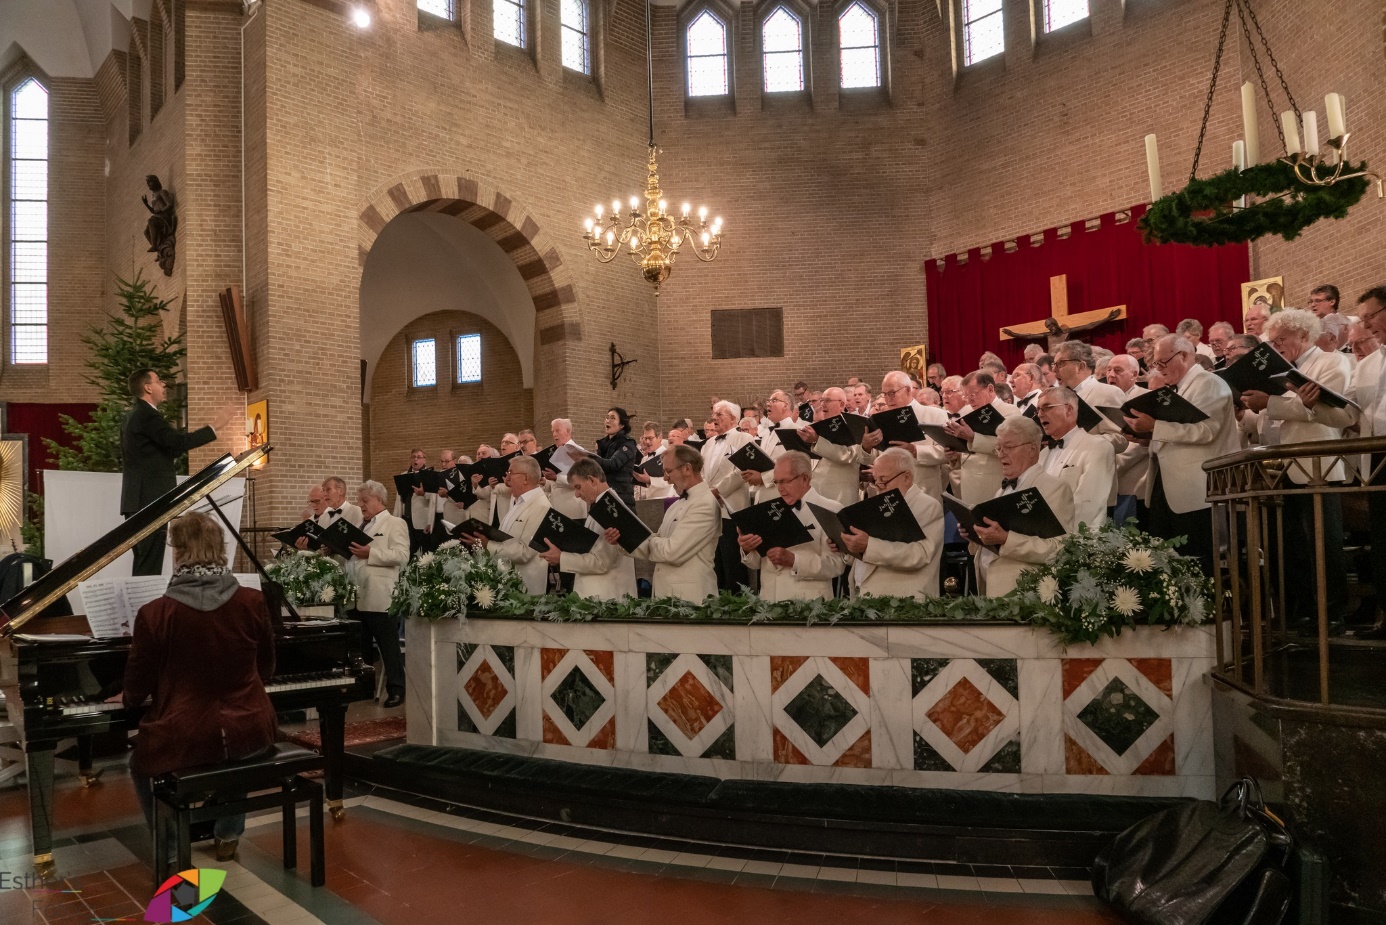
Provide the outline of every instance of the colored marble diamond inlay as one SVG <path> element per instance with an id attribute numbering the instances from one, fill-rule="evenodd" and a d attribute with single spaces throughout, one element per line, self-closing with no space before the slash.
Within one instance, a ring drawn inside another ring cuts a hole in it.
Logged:
<path id="1" fill-rule="evenodd" d="M 1078 719 L 1096 734 L 1116 755 L 1122 755 L 1158 720 L 1158 714 L 1124 683 L 1118 678 L 1113 678 L 1094 699 L 1077 714 Z"/>
<path id="2" fill-rule="evenodd" d="M 463 686 L 473 703 L 484 717 L 488 720 L 506 697 L 508 692 L 500 678 L 488 662 L 483 661 Z"/>
<path id="3" fill-rule="evenodd" d="M 691 741 L 722 711 L 723 706 L 711 692 L 690 672 L 686 672 L 656 703 L 665 714 Z"/>
<path id="4" fill-rule="evenodd" d="M 858 711 L 828 682 L 821 675 L 817 675 L 785 706 L 785 712 L 821 748 L 826 747 L 840 731 L 858 715 Z"/>
<path id="5" fill-rule="evenodd" d="M 959 681 L 927 711 L 928 718 L 965 754 L 971 752 L 998 725 L 1004 720 L 1005 714 L 997 707 L 965 676 Z"/>
<path id="6" fill-rule="evenodd" d="M 551 698 L 577 730 L 581 730 L 605 702 L 605 697 L 596 688 L 580 668 L 574 667 L 552 692 Z"/>

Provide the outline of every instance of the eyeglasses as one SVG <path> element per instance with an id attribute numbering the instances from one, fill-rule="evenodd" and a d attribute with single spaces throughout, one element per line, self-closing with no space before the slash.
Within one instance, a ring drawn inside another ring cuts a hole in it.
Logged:
<path id="1" fill-rule="evenodd" d="M 882 394 L 888 396 L 892 396 L 901 392 L 906 392 L 911 391 L 911 387 L 900 387 L 895 389 L 883 390 Z M 944 393 L 948 395 L 948 392 Z"/>
<path id="2" fill-rule="evenodd" d="M 1037 405 L 1036 407 L 1037 413 L 1044 414 L 1066 406 L 1061 403 L 1052 403 L 1045 405 Z"/>
<path id="3" fill-rule="evenodd" d="M 904 475 L 904 472 L 897 472 L 896 474 L 887 479 L 882 480 L 880 477 L 872 475 L 874 483 L 879 489 L 883 490 L 887 489 L 890 484 Z"/>
<path id="4" fill-rule="evenodd" d="M 1152 365 L 1158 369 L 1164 370 L 1179 356 L 1187 353 L 1187 351 L 1179 351 L 1164 360 L 1152 359 Z"/>
<path id="5" fill-rule="evenodd" d="M 1362 312 L 1358 314 L 1359 321 L 1364 323 L 1386 311 L 1386 308 L 1379 308 L 1374 311 L 1368 312 Z"/>
<path id="6" fill-rule="evenodd" d="M 1008 454 L 1022 448 L 1033 444 L 1021 443 L 1004 444 L 998 443 L 996 447 L 996 451 L 998 455 L 1004 452 Z"/>
<path id="7" fill-rule="evenodd" d="M 1324 303 L 1333 301 L 1330 297 L 1319 295 L 1311 295 L 1309 298 L 1309 302 L 1322 302 Z"/>

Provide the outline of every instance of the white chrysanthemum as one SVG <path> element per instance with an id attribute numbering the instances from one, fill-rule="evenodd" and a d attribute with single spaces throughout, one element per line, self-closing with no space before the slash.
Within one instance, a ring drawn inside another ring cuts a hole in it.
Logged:
<path id="1" fill-rule="evenodd" d="M 425 567 L 429 565 L 434 561 L 435 557 L 434 553 L 429 552 L 423 554 L 419 557 L 418 562 L 421 567 Z"/>
<path id="2" fill-rule="evenodd" d="M 477 606 L 483 609 L 488 609 L 495 604 L 496 596 L 494 590 L 488 586 L 482 585 L 477 585 L 472 588 L 472 594 Z"/>
<path id="3" fill-rule="evenodd" d="M 1139 592 L 1132 588 L 1123 585 L 1118 587 L 1112 596 L 1111 603 L 1112 608 L 1124 616 L 1129 617 L 1143 609 Z"/>
<path id="4" fill-rule="evenodd" d="M 1122 561 L 1124 566 L 1130 571 L 1138 574 L 1142 574 L 1154 568 L 1155 563 L 1150 550 L 1143 548 L 1131 548 L 1126 554 Z"/>
<path id="5" fill-rule="evenodd" d="M 1048 575 L 1041 579 L 1036 588 L 1038 594 L 1041 600 L 1047 605 L 1053 606 L 1057 604 L 1060 598 L 1060 589 L 1057 581 L 1052 575 Z"/>
<path id="6" fill-rule="evenodd" d="M 502 573 L 506 573 L 510 571 L 512 566 L 509 560 L 499 556 L 496 560 L 497 566 Z"/>
<path id="7" fill-rule="evenodd" d="M 322 588 L 319 595 L 320 601 L 323 603 L 330 603 L 336 598 L 336 591 L 330 584 Z"/>
<path id="8" fill-rule="evenodd" d="M 438 548 L 439 551 L 452 549 L 461 545 L 460 541 L 456 539 L 451 539 L 441 544 Z"/>

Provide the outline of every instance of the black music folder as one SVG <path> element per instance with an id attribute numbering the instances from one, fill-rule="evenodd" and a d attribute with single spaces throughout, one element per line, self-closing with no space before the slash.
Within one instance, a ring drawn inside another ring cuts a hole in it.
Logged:
<path id="1" fill-rule="evenodd" d="M 925 535 L 899 489 L 892 489 L 879 495 L 864 499 L 835 512 L 814 505 L 810 506 L 831 540 L 840 551 L 845 549 L 841 541 L 841 534 L 851 528 L 855 528 L 873 538 L 891 542 L 910 543 L 924 539 Z"/>
<path id="2" fill-rule="evenodd" d="M 319 536 L 321 543 L 335 553 L 344 557 L 350 558 L 352 554 L 350 548 L 351 544 L 368 545 L 372 542 L 373 537 L 343 518 L 339 517 L 326 527 L 321 530 Z"/>
<path id="3" fill-rule="evenodd" d="M 397 474 L 393 478 L 397 494 L 402 499 L 408 499 L 413 493 L 414 487 L 422 487 L 423 481 L 422 471 L 411 471 Z"/>
<path id="4" fill-rule="evenodd" d="M 503 480 L 509 468 L 510 461 L 520 455 L 519 450 L 500 457 L 490 457 L 479 460 L 472 465 L 472 472 L 480 472 L 483 476 L 485 482 L 492 478 Z"/>
<path id="5" fill-rule="evenodd" d="M 842 413 L 821 421 L 815 421 L 811 426 L 819 437 L 839 446 L 851 446 L 859 444 L 870 423 L 868 418 L 854 414 Z"/>
<path id="6" fill-rule="evenodd" d="M 503 542 L 514 537 L 489 524 L 476 518 L 469 518 L 455 525 L 448 525 L 445 520 L 444 525 L 451 536 L 458 537 L 464 535 L 477 535 L 486 537 L 490 542 Z"/>
<path id="7" fill-rule="evenodd" d="M 1122 407 L 1124 411 L 1140 411 L 1159 421 L 1181 424 L 1194 424 L 1208 419 L 1208 415 L 1177 393 L 1176 386 L 1168 385 L 1157 390 L 1146 392 L 1126 402 Z"/>
<path id="8" fill-rule="evenodd" d="M 641 472 L 652 478 L 662 478 L 665 473 L 663 459 L 663 451 L 652 456 L 648 459 L 636 465 L 634 469 Z"/>
<path id="9" fill-rule="evenodd" d="M 954 514 L 960 527 L 967 529 L 971 535 L 974 526 L 984 519 L 990 519 L 1007 531 L 1042 538 L 1050 538 L 1062 535 L 1066 532 L 1036 487 L 1008 493 L 970 507 L 946 491 L 942 496 L 945 509 Z"/>
<path id="10" fill-rule="evenodd" d="M 583 554 L 590 552 L 598 538 L 598 534 L 589 529 L 580 521 L 570 518 L 551 508 L 536 531 L 529 545 L 539 552 L 547 551 L 546 539 L 563 552 Z"/>
<path id="11" fill-rule="evenodd" d="M 1236 392 L 1252 390 L 1262 391 L 1272 395 L 1278 394 L 1282 388 L 1271 378 L 1294 369 L 1269 343 L 1261 343 L 1251 351 L 1225 368 L 1214 373 L 1220 377 Z"/>
<path id="12" fill-rule="evenodd" d="M 925 435 L 916 417 L 913 406 L 907 405 L 897 409 L 891 409 L 873 414 L 870 418 L 872 429 L 880 430 L 883 435 L 883 442 L 887 445 L 895 441 L 912 443 L 922 441 Z"/>
<path id="13" fill-rule="evenodd" d="M 1129 438 L 1140 439 L 1147 439 L 1151 437 L 1149 433 L 1139 433 L 1131 429 L 1126 420 L 1123 410 L 1119 408 L 1104 407 L 1097 409 L 1104 417 L 1120 428 L 1123 435 Z"/>
<path id="14" fill-rule="evenodd" d="M 1079 396 L 1076 422 L 1078 427 L 1086 431 L 1092 432 L 1106 423 L 1107 417 L 1099 410 L 1090 405 Z"/>
<path id="15" fill-rule="evenodd" d="M 589 516 L 604 528 L 615 528 L 620 532 L 619 544 L 628 554 L 643 543 L 653 533 L 648 527 L 610 488 L 595 500 L 588 510 Z"/>
<path id="16" fill-rule="evenodd" d="M 919 427 L 925 435 L 946 449 L 962 452 L 969 452 L 969 446 L 966 440 L 948 433 L 943 425 L 929 424 L 923 424 Z"/>
<path id="17" fill-rule="evenodd" d="M 426 494 L 435 494 L 443 487 L 444 477 L 441 471 L 430 468 L 426 468 L 419 473 L 421 477 L 421 484 Z"/>
<path id="18" fill-rule="evenodd" d="M 795 511 L 782 498 L 774 498 L 768 501 L 731 513 L 731 519 L 742 534 L 757 535 L 763 540 L 756 550 L 760 555 L 773 548 L 789 548 L 813 541 L 813 535 L 798 517 Z"/>
<path id="19" fill-rule="evenodd" d="M 694 435 L 696 436 L 691 436 L 685 440 L 685 445 L 697 451 L 701 452 L 701 449 L 707 441 L 706 438 L 701 437 Z"/>
<path id="20" fill-rule="evenodd" d="M 811 446 L 805 442 L 796 429 L 792 428 L 779 428 L 774 431 L 781 445 L 787 450 L 802 452 L 816 458 Z"/>
<path id="21" fill-rule="evenodd" d="M 546 469 L 557 472 L 551 463 L 551 459 L 558 446 L 554 445 L 550 445 L 534 454 L 533 458 L 540 467 L 541 472 Z"/>
<path id="22" fill-rule="evenodd" d="M 1290 370 L 1270 377 L 1273 382 L 1279 383 L 1286 387 L 1298 389 L 1311 382 L 1318 386 L 1320 390 L 1319 402 L 1334 408 L 1345 408 L 1350 405 L 1360 411 L 1360 406 L 1342 394 L 1333 391 L 1307 376 L 1297 369 Z M 1280 392 L 1271 392 L 1272 396 Z"/>
<path id="23" fill-rule="evenodd" d="M 962 423 L 966 424 L 977 434 L 985 436 L 995 436 L 998 427 L 1005 420 L 1005 416 L 992 405 L 986 404 L 968 413 L 961 418 Z"/>
<path id="24" fill-rule="evenodd" d="M 774 461 L 753 442 L 749 442 L 726 458 L 741 471 L 755 471 L 761 473 L 771 472 L 774 468 Z"/>
<path id="25" fill-rule="evenodd" d="M 270 534 L 275 538 L 286 545 L 292 547 L 296 547 L 296 541 L 300 538 L 308 539 L 307 548 L 311 550 L 317 550 L 321 544 L 318 535 L 321 529 L 313 519 L 307 519 L 289 530 L 276 532 Z"/>

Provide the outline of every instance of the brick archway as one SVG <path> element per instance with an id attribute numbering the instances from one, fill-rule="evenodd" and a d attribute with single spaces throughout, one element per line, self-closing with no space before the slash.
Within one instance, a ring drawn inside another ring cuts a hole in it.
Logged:
<path id="1" fill-rule="evenodd" d="M 487 180 L 426 170 L 407 174 L 378 189 L 370 196 L 358 219 L 358 261 L 362 269 L 379 234 L 393 218 L 406 212 L 436 212 L 460 218 L 490 236 L 516 266 L 531 295 L 541 328 L 551 319 L 557 323 L 562 312 L 546 318 L 545 313 L 576 301 L 575 289 L 561 257 L 535 219 Z"/>

